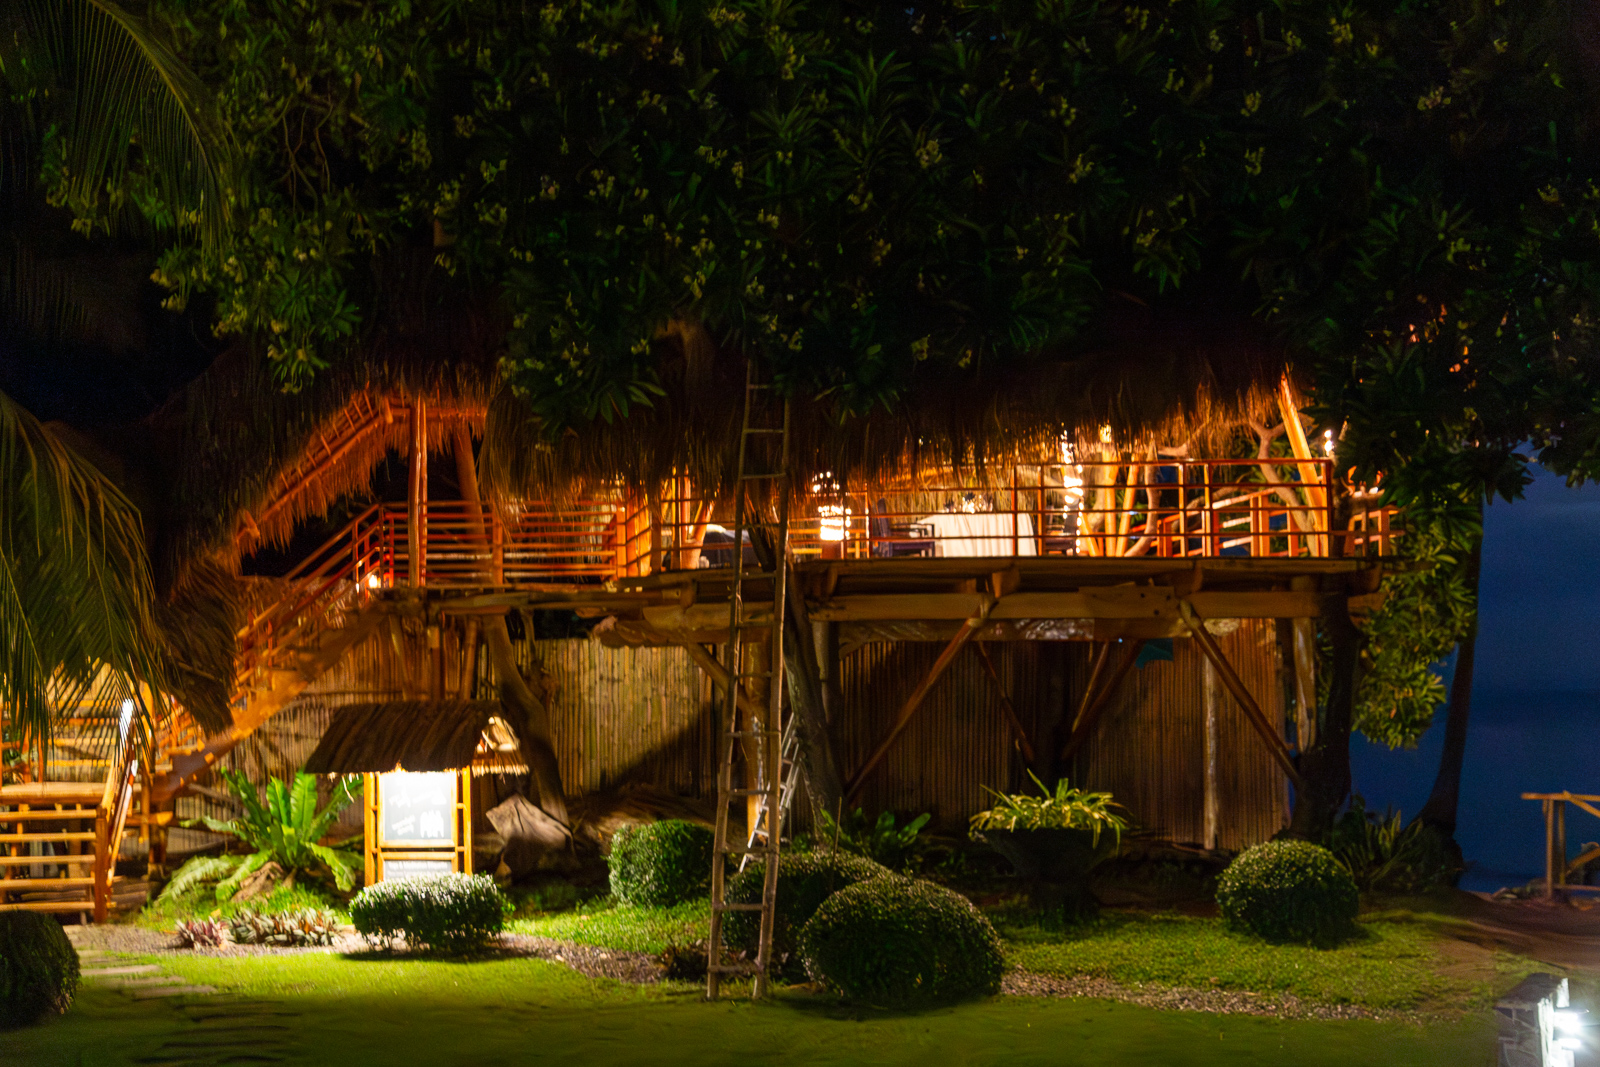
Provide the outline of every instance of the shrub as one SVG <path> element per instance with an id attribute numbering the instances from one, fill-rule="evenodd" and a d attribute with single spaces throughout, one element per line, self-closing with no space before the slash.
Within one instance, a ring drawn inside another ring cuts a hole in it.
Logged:
<path id="1" fill-rule="evenodd" d="M 891 873 L 884 867 L 867 858 L 842 852 L 826 851 L 815 853 L 780 853 L 772 958 L 781 965 L 797 960 L 799 933 L 825 899 L 841 889 Z M 725 914 L 722 921 L 725 942 L 731 947 L 747 951 L 753 957 L 758 947 L 760 912 L 734 911 Z M 726 893 L 727 902 L 744 904 L 761 902 L 765 880 L 765 862 L 755 862 L 729 880 Z"/>
<path id="2" fill-rule="evenodd" d="M 1431 887 L 1452 884 L 1461 871 L 1442 835 L 1418 821 L 1405 826 L 1400 811 L 1386 811 L 1382 817 L 1366 809 L 1364 798 L 1357 795 L 1352 798 L 1350 808 L 1337 820 L 1326 842 L 1327 846 L 1350 872 L 1360 890 L 1411 893 Z"/>
<path id="3" fill-rule="evenodd" d="M 370 942 L 389 942 L 400 936 L 413 948 L 425 946 L 444 952 L 459 953 L 480 948 L 503 930 L 508 904 L 503 893 L 492 877 L 484 875 L 443 874 L 419 876 L 383 882 L 365 889 L 352 900 L 349 911 L 355 929 Z"/>
<path id="4" fill-rule="evenodd" d="M 30 1025 L 49 1013 L 64 1013 L 70 1006 L 79 982 L 79 962 L 77 954 L 59 923 L 50 917 L 30 912 L 0 912 L 0 1029 Z"/>
<path id="5" fill-rule="evenodd" d="M 715 839 L 711 831 L 699 825 L 679 820 L 666 820 L 642 826 L 621 828 L 613 836 L 608 857 L 611 892 L 623 903 L 658 907 L 671 906 L 708 893 Z"/>
<path id="6" fill-rule="evenodd" d="M 925 813 L 900 827 L 893 812 L 882 811 L 875 821 L 870 820 L 862 808 L 856 808 L 837 823 L 826 811 L 821 812 L 820 844 L 870 859 L 893 871 L 902 871 L 917 864 L 928 850 L 928 844 L 921 836 L 932 815 Z"/>
<path id="7" fill-rule="evenodd" d="M 176 930 L 176 937 L 180 947 L 193 948 L 219 948 L 231 942 L 231 934 L 228 924 L 212 919 L 198 919 L 179 922 Z"/>
<path id="8" fill-rule="evenodd" d="M 878 1004 L 909 1006 L 932 1004 L 997 993 L 1004 966 L 1000 939 L 986 918 L 963 896 L 931 883 L 889 875 L 862 882 L 828 896 L 799 934 L 800 952 L 811 978 L 848 997 Z"/>
<path id="9" fill-rule="evenodd" d="M 1230 927 L 1255 934 L 1269 941 L 1327 943 L 1348 934 L 1359 907 L 1359 892 L 1350 874 L 1329 850 L 1309 842 L 1284 840 L 1255 845 L 1238 856 L 1218 880 L 1217 902 Z"/>

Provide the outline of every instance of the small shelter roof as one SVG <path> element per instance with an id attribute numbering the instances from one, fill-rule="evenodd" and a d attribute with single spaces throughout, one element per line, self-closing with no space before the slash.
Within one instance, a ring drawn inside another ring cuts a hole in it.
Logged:
<path id="1" fill-rule="evenodd" d="M 502 709 L 497 701 L 396 701 L 351 704 L 336 711 L 321 741 L 306 763 L 306 772 L 320 774 L 382 773 L 398 769 L 412 772 L 457 770 L 471 766 L 476 773 L 528 773 L 513 733 L 500 716 Z"/>

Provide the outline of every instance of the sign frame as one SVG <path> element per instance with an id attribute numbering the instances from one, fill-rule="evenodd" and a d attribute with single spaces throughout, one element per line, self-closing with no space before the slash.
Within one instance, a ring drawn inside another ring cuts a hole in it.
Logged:
<path id="1" fill-rule="evenodd" d="M 365 885 L 374 885 L 383 879 L 384 859 L 405 860 L 450 860 L 454 872 L 473 874 L 472 807 L 472 776 L 470 767 L 439 773 L 451 774 L 455 788 L 450 841 L 437 845 L 383 841 L 381 782 L 382 774 L 363 773 Z"/>

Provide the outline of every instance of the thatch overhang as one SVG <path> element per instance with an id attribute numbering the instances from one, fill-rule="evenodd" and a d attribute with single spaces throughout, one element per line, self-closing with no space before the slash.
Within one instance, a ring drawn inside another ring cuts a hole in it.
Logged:
<path id="1" fill-rule="evenodd" d="M 305 764 L 306 772 L 316 774 L 385 773 L 396 769 L 413 772 L 453 771 L 471 767 L 475 773 L 522 774 L 528 773 L 513 732 L 501 718 L 502 708 L 497 701 L 398 701 L 352 704 L 337 710 L 317 747 Z"/>

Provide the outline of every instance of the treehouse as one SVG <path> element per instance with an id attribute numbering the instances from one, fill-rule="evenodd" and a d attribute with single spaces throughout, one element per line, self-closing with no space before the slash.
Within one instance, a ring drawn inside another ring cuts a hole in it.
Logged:
<path id="1" fill-rule="evenodd" d="M 1171 841 L 1233 850 L 1269 837 L 1286 824 L 1296 756 L 1316 732 L 1313 622 L 1333 597 L 1357 612 L 1371 606 L 1400 530 L 1392 513 L 1338 487 L 1327 441 L 1312 435 L 1288 376 L 1244 387 L 1228 413 L 1147 419 L 1136 434 L 1097 421 L 1041 419 L 979 447 L 936 447 L 912 425 L 849 452 L 827 438 L 826 419 L 784 421 L 784 475 L 752 499 L 752 513 L 785 513 L 786 608 L 776 617 L 774 570 L 734 582 L 773 547 L 734 512 L 739 479 L 728 442 L 744 440 L 736 418 L 701 420 L 703 439 L 633 464 L 617 457 L 636 444 L 620 429 L 606 442 L 538 444 L 491 461 L 473 446 L 495 416 L 484 388 L 448 381 L 385 388 L 355 375 L 307 401 L 256 395 L 260 407 L 300 402 L 307 408 L 243 476 L 227 471 L 217 433 L 240 390 L 186 400 L 212 438 L 193 463 L 223 502 L 207 514 L 225 537 L 179 532 L 165 557 L 172 600 L 193 622 L 177 710 L 146 749 L 115 734 L 107 695 L 96 694 L 0 786 L 0 835 L 10 862 L 0 907 L 30 906 L 73 882 L 106 914 L 114 853 L 162 855 L 202 843 L 168 822 L 229 810 L 210 780 L 213 767 L 237 767 L 256 780 L 293 773 L 335 734 L 368 775 L 387 770 L 388 736 L 461 707 L 513 734 L 515 752 L 478 801 L 462 756 L 455 869 L 472 869 L 471 842 L 495 839 L 490 806 L 523 791 L 568 834 L 597 834 L 634 808 L 704 818 L 718 778 L 720 694 L 731 681 L 724 650 L 733 632 L 758 664 L 773 626 L 791 626 L 788 684 L 775 703 L 821 721 L 844 805 L 935 815 L 936 825 L 957 832 L 993 789 L 1020 790 L 1031 772 L 1113 792 L 1135 823 Z M 317 545 L 295 532 L 372 483 L 373 471 L 395 454 L 405 457 L 406 499 L 378 499 Z M 277 576 L 235 576 L 265 549 L 290 547 L 293 565 Z M 27 793 L 70 772 L 85 788 L 60 802 Z M 748 715 L 773 698 L 754 678 L 735 697 Z M 797 829 L 814 817 L 803 781 L 789 816 Z M 70 843 L 39 836 L 49 820 L 76 830 Z M 748 749 L 733 757 L 754 787 L 759 759 Z M 324 755 L 313 762 L 325 774 L 355 767 Z M 351 717 L 350 705 L 390 708 L 384 716 Z M 231 619 L 225 642 L 201 640 Z M 92 874 L 62 879 L 75 863 Z"/>

